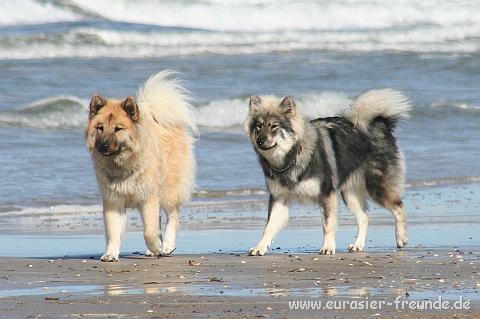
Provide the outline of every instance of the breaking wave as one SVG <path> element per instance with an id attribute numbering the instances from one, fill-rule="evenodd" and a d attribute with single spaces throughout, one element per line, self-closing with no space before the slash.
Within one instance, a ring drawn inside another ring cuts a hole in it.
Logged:
<path id="1" fill-rule="evenodd" d="M 0 125 L 8 125 L 50 129 L 57 129 L 82 127 L 86 125 L 88 117 L 88 100 L 73 96 L 57 96 L 39 100 L 19 109 L 0 112 Z M 248 97 L 230 99 L 216 100 L 197 106 L 196 124 L 201 127 L 218 128 L 227 128 L 241 126 L 247 116 Z M 335 116 L 351 104 L 353 98 L 341 92 L 328 91 L 319 93 L 307 93 L 296 97 L 296 101 L 303 114 L 309 118 Z M 441 115 L 445 111 L 476 116 L 480 116 L 480 105 L 454 101 L 436 101 L 425 107 L 416 107 L 413 111 L 413 116 L 430 116 L 437 113 Z"/>
<path id="2" fill-rule="evenodd" d="M 117 30 L 87 27 L 76 27 L 65 32 L 56 33 L 0 35 L 0 58 L 7 59 L 68 58 L 74 57 L 83 58 L 113 57 L 122 58 L 147 58 L 183 55 L 220 54 L 249 54 L 303 50 L 348 51 L 366 52 L 375 51 L 389 51 L 431 53 L 470 53 L 480 51 L 480 25 L 467 28 L 460 26 L 440 29 L 430 26 L 425 26 L 411 30 L 349 31 L 295 31 L 254 33 L 232 32 L 213 32 L 197 30 L 180 30 L 176 32 L 169 30 L 152 29 L 141 31 Z"/>
<path id="3" fill-rule="evenodd" d="M 86 106 L 87 102 L 76 97 L 68 96 L 57 96 L 36 101 L 25 107 L 17 110 L 0 112 L 0 124 L 6 125 L 21 126 L 39 128 L 73 128 L 85 125 L 88 115 Z"/>
<path id="4" fill-rule="evenodd" d="M 279 0 L 193 0 L 185 1 L 163 0 L 154 1 L 102 0 L 72 0 L 68 1 L 48 0 L 21 0 L 0 2 L 0 26 L 10 26 L 0 31 L 0 59 L 26 59 L 76 57 L 85 58 L 108 57 L 134 58 L 202 54 L 247 54 L 301 50 L 352 51 L 382 51 L 460 53 L 480 52 L 480 3 L 466 0 L 451 2 L 437 0 L 433 1 L 384 1 L 378 0 L 325 2 L 310 0 L 293 1 Z M 40 28 L 24 28 L 30 24 L 48 24 Z"/>
<path id="5" fill-rule="evenodd" d="M 0 112 L 0 124 L 7 125 L 22 126 L 38 128 L 69 128 L 85 126 L 87 121 L 88 115 L 87 101 L 77 97 L 67 96 L 58 96 L 40 100 L 20 109 L 11 111 Z M 205 127 L 225 128 L 229 127 L 240 126 L 244 121 L 247 115 L 248 98 L 217 100 L 197 107 L 197 125 Z M 298 98 L 298 103 L 302 109 L 304 114 L 311 117 L 318 117 L 335 115 L 342 109 L 349 105 L 350 99 L 342 93 L 329 92 L 325 92 L 320 94 L 306 94 Z"/>
<path id="6" fill-rule="evenodd" d="M 302 0 L 297 1 L 279 0 L 191 0 L 187 1 L 165 0 L 140 0 L 136 1 L 124 0 L 20 0 L 16 1 L 2 1 L 0 5 L 0 25 L 16 25 L 26 23 L 69 21 L 81 19 L 85 20 L 94 18 L 131 23 L 222 31 L 240 31 L 257 32 L 289 30 L 374 30 L 398 27 L 404 28 L 414 25 L 429 25 L 445 27 L 478 25 L 480 20 L 480 3 L 468 0 L 448 1 L 417 1 L 375 0 L 353 1 L 348 0 L 330 1 Z"/>

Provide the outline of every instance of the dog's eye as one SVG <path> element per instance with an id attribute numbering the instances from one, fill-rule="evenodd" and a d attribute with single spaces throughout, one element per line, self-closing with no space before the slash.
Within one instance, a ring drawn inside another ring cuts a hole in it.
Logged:
<path id="1" fill-rule="evenodd" d="M 275 130 L 280 126 L 276 124 L 275 124 L 273 125 L 271 125 L 271 130 Z"/>
<path id="2" fill-rule="evenodd" d="M 124 129 L 125 128 L 119 127 L 115 127 L 115 132 L 123 131 Z"/>
<path id="3" fill-rule="evenodd" d="M 256 129 L 259 130 L 263 127 L 263 123 L 256 123 L 255 126 Z"/>
<path id="4" fill-rule="evenodd" d="M 103 126 L 99 126 L 95 128 L 100 132 L 103 132 Z"/>

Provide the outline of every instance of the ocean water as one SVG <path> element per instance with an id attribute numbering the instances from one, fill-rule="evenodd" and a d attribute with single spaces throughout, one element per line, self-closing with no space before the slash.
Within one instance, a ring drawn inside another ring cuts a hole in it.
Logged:
<path id="1" fill-rule="evenodd" d="M 251 147 L 241 127 L 246 116 L 248 95 L 256 94 L 294 95 L 304 114 L 311 118 L 334 115 L 349 105 L 355 96 L 368 89 L 390 87 L 403 91 L 412 99 L 414 107 L 410 120 L 399 125 L 397 132 L 399 142 L 406 156 L 408 186 L 418 187 L 480 180 L 480 83 L 480 1 L 389 1 L 375 0 L 353 1 L 220 0 L 156 1 L 99 0 L 91 1 L 20 0 L 0 2 L 0 214 L 38 207 L 60 207 L 68 212 L 100 204 L 100 197 L 84 139 L 88 100 L 95 93 L 118 98 L 133 94 L 146 77 L 162 69 L 177 70 L 194 97 L 201 134 L 196 144 L 198 166 L 197 191 L 202 198 L 217 197 L 223 193 L 256 194 L 264 188 L 264 180 Z"/>

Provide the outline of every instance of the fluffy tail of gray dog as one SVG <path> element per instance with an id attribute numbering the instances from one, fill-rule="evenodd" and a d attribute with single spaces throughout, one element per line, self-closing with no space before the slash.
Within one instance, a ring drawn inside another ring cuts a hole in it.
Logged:
<path id="1" fill-rule="evenodd" d="M 392 89 L 382 89 L 380 90 L 370 90 L 358 96 L 353 103 L 351 107 L 342 114 L 347 118 L 360 130 L 369 133 L 369 128 L 373 120 L 379 117 L 387 119 L 392 129 L 398 120 L 409 118 L 409 112 L 412 107 L 408 98 L 400 92 Z"/>

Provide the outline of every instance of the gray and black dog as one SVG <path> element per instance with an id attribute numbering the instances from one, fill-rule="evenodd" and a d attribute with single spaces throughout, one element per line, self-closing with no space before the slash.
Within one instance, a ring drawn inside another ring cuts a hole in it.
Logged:
<path id="1" fill-rule="evenodd" d="M 298 200 L 302 202 L 319 203 L 323 209 L 323 221 L 324 242 L 319 254 L 334 254 L 336 249 L 336 235 L 338 202 L 337 193 L 340 192 L 347 207 L 355 215 L 358 225 L 358 234 L 355 242 L 348 247 L 348 251 L 355 252 L 364 250 L 369 218 L 367 212 L 367 199 L 371 199 L 389 210 L 395 218 L 397 247 L 404 247 L 408 240 L 406 220 L 402 198 L 404 190 L 405 167 L 403 155 L 397 145 L 393 132 L 399 119 L 407 118 L 411 106 L 409 100 L 400 92 L 390 89 L 368 91 L 358 96 L 351 106 L 338 116 L 322 118 L 307 121 L 300 113 L 292 97 L 279 98 L 254 96 L 250 97 L 249 112 L 244 127 L 252 143 L 264 173 L 268 190 L 270 194 L 267 223 L 262 237 L 258 244 L 249 251 L 250 255 L 265 255 L 273 239 L 288 221 L 289 207 L 292 200 Z"/>

